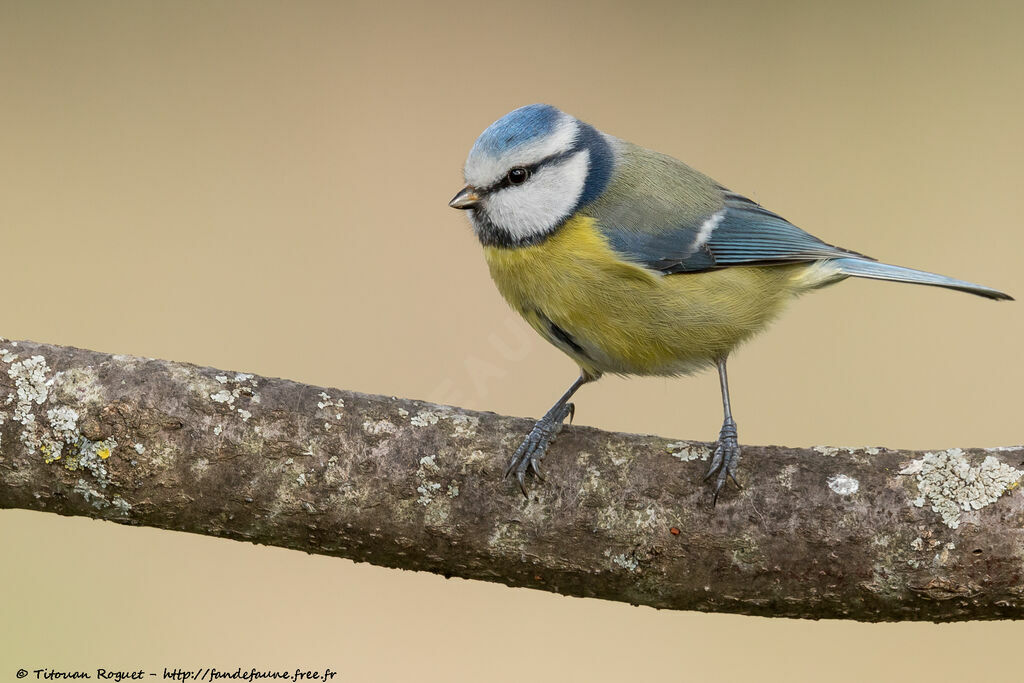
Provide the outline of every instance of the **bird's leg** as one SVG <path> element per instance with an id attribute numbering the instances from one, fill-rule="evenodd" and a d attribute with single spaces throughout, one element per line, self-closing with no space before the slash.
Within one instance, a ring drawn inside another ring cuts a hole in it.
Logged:
<path id="1" fill-rule="evenodd" d="M 725 358 L 717 361 L 717 366 L 720 378 L 724 413 L 724 419 L 709 470 L 705 476 L 705 480 L 715 476 L 713 505 L 716 504 L 720 491 L 727 479 L 731 478 L 738 488 L 742 488 L 736 479 L 735 472 L 740 460 L 740 450 L 737 439 L 737 426 L 732 416 L 730 402 Z"/>
<path id="2" fill-rule="evenodd" d="M 574 416 L 574 404 L 568 401 L 583 384 L 595 379 L 582 372 L 580 376 L 536 424 L 517 449 L 505 472 L 505 478 L 514 472 L 523 495 L 528 496 L 525 481 L 526 472 L 531 471 L 539 480 L 543 481 L 543 477 L 539 469 L 539 462 L 544 456 L 548 447 L 560 430 L 565 418 Z"/>

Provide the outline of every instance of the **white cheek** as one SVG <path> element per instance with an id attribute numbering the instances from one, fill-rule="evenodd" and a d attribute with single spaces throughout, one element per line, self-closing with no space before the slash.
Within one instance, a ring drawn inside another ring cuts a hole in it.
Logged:
<path id="1" fill-rule="evenodd" d="M 520 239 L 548 232 L 567 217 L 576 205 L 585 185 L 589 163 L 589 150 L 583 150 L 562 162 L 544 167 L 536 173 L 523 185 L 510 187 L 495 193 L 487 199 L 486 210 L 492 222 L 509 233 L 513 238 Z"/>

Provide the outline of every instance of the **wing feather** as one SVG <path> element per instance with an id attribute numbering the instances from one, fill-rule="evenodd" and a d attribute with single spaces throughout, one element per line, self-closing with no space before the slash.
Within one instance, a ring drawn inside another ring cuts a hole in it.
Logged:
<path id="1" fill-rule="evenodd" d="M 612 182 L 603 196 L 583 209 L 593 217 L 613 248 L 627 259 L 667 274 L 697 272 L 740 265 L 805 262 L 831 258 L 853 257 L 868 258 L 860 254 L 823 242 L 748 198 L 729 191 L 678 160 L 617 140 L 617 162 Z"/>

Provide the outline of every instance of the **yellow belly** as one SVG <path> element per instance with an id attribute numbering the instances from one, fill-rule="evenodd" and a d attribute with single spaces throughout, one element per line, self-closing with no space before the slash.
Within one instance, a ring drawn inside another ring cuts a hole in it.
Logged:
<path id="1" fill-rule="evenodd" d="M 576 360 L 583 371 L 595 377 L 603 373 L 670 375 L 691 372 L 726 356 L 739 343 L 764 328 L 793 295 L 808 288 L 801 277 L 808 268 L 804 265 L 746 266 L 689 274 L 662 275 L 637 265 L 623 262 L 610 248 L 589 217 L 574 218 L 541 244 L 513 249 L 485 246 L 485 255 L 492 277 L 502 295 L 540 334 Z"/>

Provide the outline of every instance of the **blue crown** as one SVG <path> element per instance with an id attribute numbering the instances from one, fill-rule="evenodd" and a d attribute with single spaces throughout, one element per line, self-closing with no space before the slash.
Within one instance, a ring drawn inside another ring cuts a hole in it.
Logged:
<path id="1" fill-rule="evenodd" d="M 524 144 L 552 133 L 560 115 L 559 110 L 548 104 L 532 104 L 514 110 L 491 124 L 477 139 L 470 154 L 483 153 L 493 157 L 499 157 Z"/>

